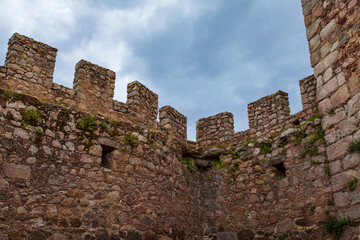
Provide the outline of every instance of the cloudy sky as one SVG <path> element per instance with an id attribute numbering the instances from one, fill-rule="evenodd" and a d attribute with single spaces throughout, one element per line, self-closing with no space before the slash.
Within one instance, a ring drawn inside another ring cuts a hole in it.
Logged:
<path id="1" fill-rule="evenodd" d="M 159 107 L 169 104 L 188 117 L 188 139 L 195 140 L 195 124 L 198 119 L 226 111 L 233 112 L 235 119 L 235 131 L 248 129 L 247 104 L 269 94 L 281 90 L 289 93 L 291 112 L 295 113 L 301 110 L 301 100 L 297 81 L 313 73 L 310 64 L 300 0 L 105 0 L 101 1 L 91 0 L 0 0 L 0 62 L 4 63 L 8 40 L 15 31 L 57 48 L 58 52 L 54 81 L 68 87 L 72 87 L 75 64 L 82 58 L 115 71 L 117 75 L 115 94 L 117 100 L 126 101 L 126 85 L 136 79 L 159 95 Z"/>

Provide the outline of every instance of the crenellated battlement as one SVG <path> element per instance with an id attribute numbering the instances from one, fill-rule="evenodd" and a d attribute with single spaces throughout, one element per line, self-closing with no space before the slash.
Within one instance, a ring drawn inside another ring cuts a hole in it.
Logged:
<path id="1" fill-rule="evenodd" d="M 270 95 L 264 97 L 252 103 L 248 104 L 248 111 L 249 125 L 250 129 L 255 129 L 258 131 L 262 131 L 263 129 L 271 127 L 277 124 L 290 115 L 290 110 L 289 105 L 288 94 L 279 90 L 277 93 Z"/>
<path id="2" fill-rule="evenodd" d="M 53 82 L 53 75 L 56 59 L 57 49 L 16 33 L 10 38 L 5 66 L 0 68 L 1 86 L 26 94 L 33 96 L 43 101 L 52 102 L 93 114 L 115 119 L 130 121 L 142 127 L 155 129 L 159 128 L 167 132 L 174 137 L 185 141 L 187 137 L 187 118 L 172 107 L 168 106 L 158 109 L 158 95 L 137 81 L 129 83 L 127 87 L 127 102 L 123 103 L 113 99 L 116 76 L 115 72 L 84 60 L 80 60 L 75 67 L 75 75 L 73 85 L 73 89 L 65 87 Z M 314 76 L 309 76 L 299 82 L 302 99 L 304 114 L 299 113 L 295 116 L 290 116 L 288 94 L 281 91 L 248 104 L 249 130 L 235 133 L 233 114 L 226 112 L 197 120 L 196 131 L 197 144 L 201 146 L 241 141 L 260 136 L 269 136 L 279 132 L 287 126 L 292 124 L 305 116 L 309 117 L 316 106 L 316 81 Z M 159 112 L 159 123 L 156 121 Z"/>
<path id="3" fill-rule="evenodd" d="M 204 145 L 231 144 L 241 142 L 260 137 L 268 137 L 278 133 L 285 128 L 292 126 L 296 123 L 306 120 L 313 116 L 316 105 L 315 97 L 316 95 L 316 81 L 313 75 L 299 81 L 301 92 L 303 107 L 303 111 L 302 111 L 290 116 L 290 112 L 288 94 L 282 91 L 263 97 L 258 100 L 248 104 L 248 112 L 249 130 L 234 133 L 234 123 L 233 114 L 228 112 L 220 113 L 216 115 L 205 118 L 199 119 L 197 123 L 197 143 L 202 146 Z"/>
<path id="4" fill-rule="evenodd" d="M 197 120 L 197 144 L 186 140 L 187 117 L 170 106 L 158 107 L 158 95 L 137 81 L 127 84 L 127 103 L 114 100 L 115 72 L 81 59 L 75 68 L 74 88 L 68 88 L 52 82 L 57 49 L 16 33 L 10 40 L 5 66 L 0 67 L 0 239 L 205 239 L 231 240 L 251 239 L 357 239 L 360 234 L 360 154 L 359 150 L 360 132 L 360 83 L 359 53 L 360 0 L 329 1 L 325 0 L 301 0 L 314 74 L 299 81 L 303 110 L 290 116 L 288 93 L 280 91 L 248 104 L 249 130 L 234 132 L 234 118 L 232 113 L 225 112 Z M 18 94 L 8 89 L 23 93 Z"/>
<path id="5" fill-rule="evenodd" d="M 67 107 L 75 108 L 82 111 L 115 119 L 129 120 L 137 123 L 144 127 L 157 128 L 158 100 L 158 95 L 137 81 L 128 84 L 127 89 L 127 102 L 123 103 L 113 99 L 116 75 L 115 72 L 84 60 L 80 60 L 75 67 L 75 76 L 72 89 L 65 87 L 53 82 L 53 76 L 56 58 L 57 49 L 28 37 L 16 33 L 9 39 L 8 50 L 5 65 L 0 68 L 1 87 L 9 89 L 33 96 L 43 101 L 57 103 Z"/>

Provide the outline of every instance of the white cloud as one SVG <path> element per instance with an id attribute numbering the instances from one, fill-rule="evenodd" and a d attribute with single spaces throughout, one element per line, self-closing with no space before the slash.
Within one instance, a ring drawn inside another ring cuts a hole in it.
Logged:
<path id="1" fill-rule="evenodd" d="M 60 41 L 69 37 L 74 30 L 78 10 L 74 1 L 68 0 L 57 1 L 55 0 L 34 0 L 30 1 L 24 0 L 6 0 L 0 2 L 0 9 L 3 9 L 2 14 L 0 16 L 0 29 L 3 29 L 10 34 L 14 32 L 19 32 L 19 33 L 31 36 L 35 36 L 43 41 L 49 41 L 53 42 Z"/>

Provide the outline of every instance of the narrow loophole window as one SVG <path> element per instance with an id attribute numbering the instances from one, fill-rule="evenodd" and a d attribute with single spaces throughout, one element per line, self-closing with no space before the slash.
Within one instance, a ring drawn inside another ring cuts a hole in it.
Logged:
<path id="1" fill-rule="evenodd" d="M 113 156 L 112 152 L 116 149 L 108 146 L 102 145 L 102 152 L 101 165 L 99 166 L 106 168 L 110 168 L 111 163 Z"/>
<path id="2" fill-rule="evenodd" d="M 286 169 L 283 162 L 279 162 L 281 163 L 275 164 L 273 166 L 275 169 L 276 177 L 279 178 L 285 178 L 286 176 Z"/>

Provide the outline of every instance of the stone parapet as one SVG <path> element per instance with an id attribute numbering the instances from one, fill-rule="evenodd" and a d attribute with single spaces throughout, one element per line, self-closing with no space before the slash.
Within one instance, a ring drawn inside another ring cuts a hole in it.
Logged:
<path id="1" fill-rule="evenodd" d="M 57 50 L 45 44 L 36 41 L 28 37 L 16 33 L 10 38 L 5 66 L 0 66 L 0 86 L 4 89 L 8 89 L 33 96 L 43 101 L 50 102 L 73 108 L 96 115 L 99 115 L 116 119 L 125 119 L 149 128 L 157 129 L 158 101 L 158 96 L 145 86 L 136 81 L 128 84 L 127 91 L 128 95 L 126 104 L 112 99 L 114 95 L 115 76 L 115 72 L 84 60 L 79 61 L 76 65 L 73 89 L 65 87 L 53 82 L 53 75 Z"/>
<path id="2" fill-rule="evenodd" d="M 300 90 L 302 103 L 303 110 L 310 109 L 308 108 L 313 108 L 317 106 L 316 97 L 316 79 L 313 74 L 310 76 L 305 78 L 299 81 Z"/>
<path id="3" fill-rule="evenodd" d="M 81 60 L 76 64 L 75 71 L 74 88 L 76 96 L 79 102 L 80 110 L 88 110 L 94 112 L 100 110 L 102 114 L 109 112 L 113 107 L 113 101 L 115 82 L 115 72 L 83 60 Z"/>
<path id="4" fill-rule="evenodd" d="M 25 36 L 15 33 L 10 39 L 8 45 L 8 51 L 6 57 L 5 66 L 7 69 L 7 73 L 8 77 L 20 79 L 49 88 L 52 86 L 56 57 L 57 53 L 57 49 L 40 42 L 34 40 Z"/>
<path id="5" fill-rule="evenodd" d="M 284 121 L 284 119 L 290 115 L 290 111 L 288 98 L 288 94 L 279 90 L 276 94 L 269 95 L 249 104 L 248 105 L 248 111 L 249 125 L 250 129 L 256 129 L 257 131 L 261 131 L 272 126 Z"/>
<path id="6" fill-rule="evenodd" d="M 178 112 L 178 111 L 170 106 L 165 106 L 159 109 L 159 117 L 160 125 L 170 133 L 170 135 L 174 136 L 179 139 L 185 141 L 187 140 L 187 117 Z"/>
<path id="7" fill-rule="evenodd" d="M 155 128 L 157 124 L 156 123 L 158 111 L 158 95 L 154 93 L 149 89 L 139 82 L 135 81 L 128 84 L 127 89 L 127 101 L 126 103 L 129 107 L 130 111 L 134 112 L 138 117 L 142 123 L 150 127 Z"/>
<path id="8" fill-rule="evenodd" d="M 196 124 L 196 138 L 197 142 L 200 146 L 207 145 L 212 145 L 230 140 L 233 136 L 234 132 L 234 125 L 233 114 L 228 112 L 224 112 L 216 115 L 205 118 L 199 119 Z"/>

